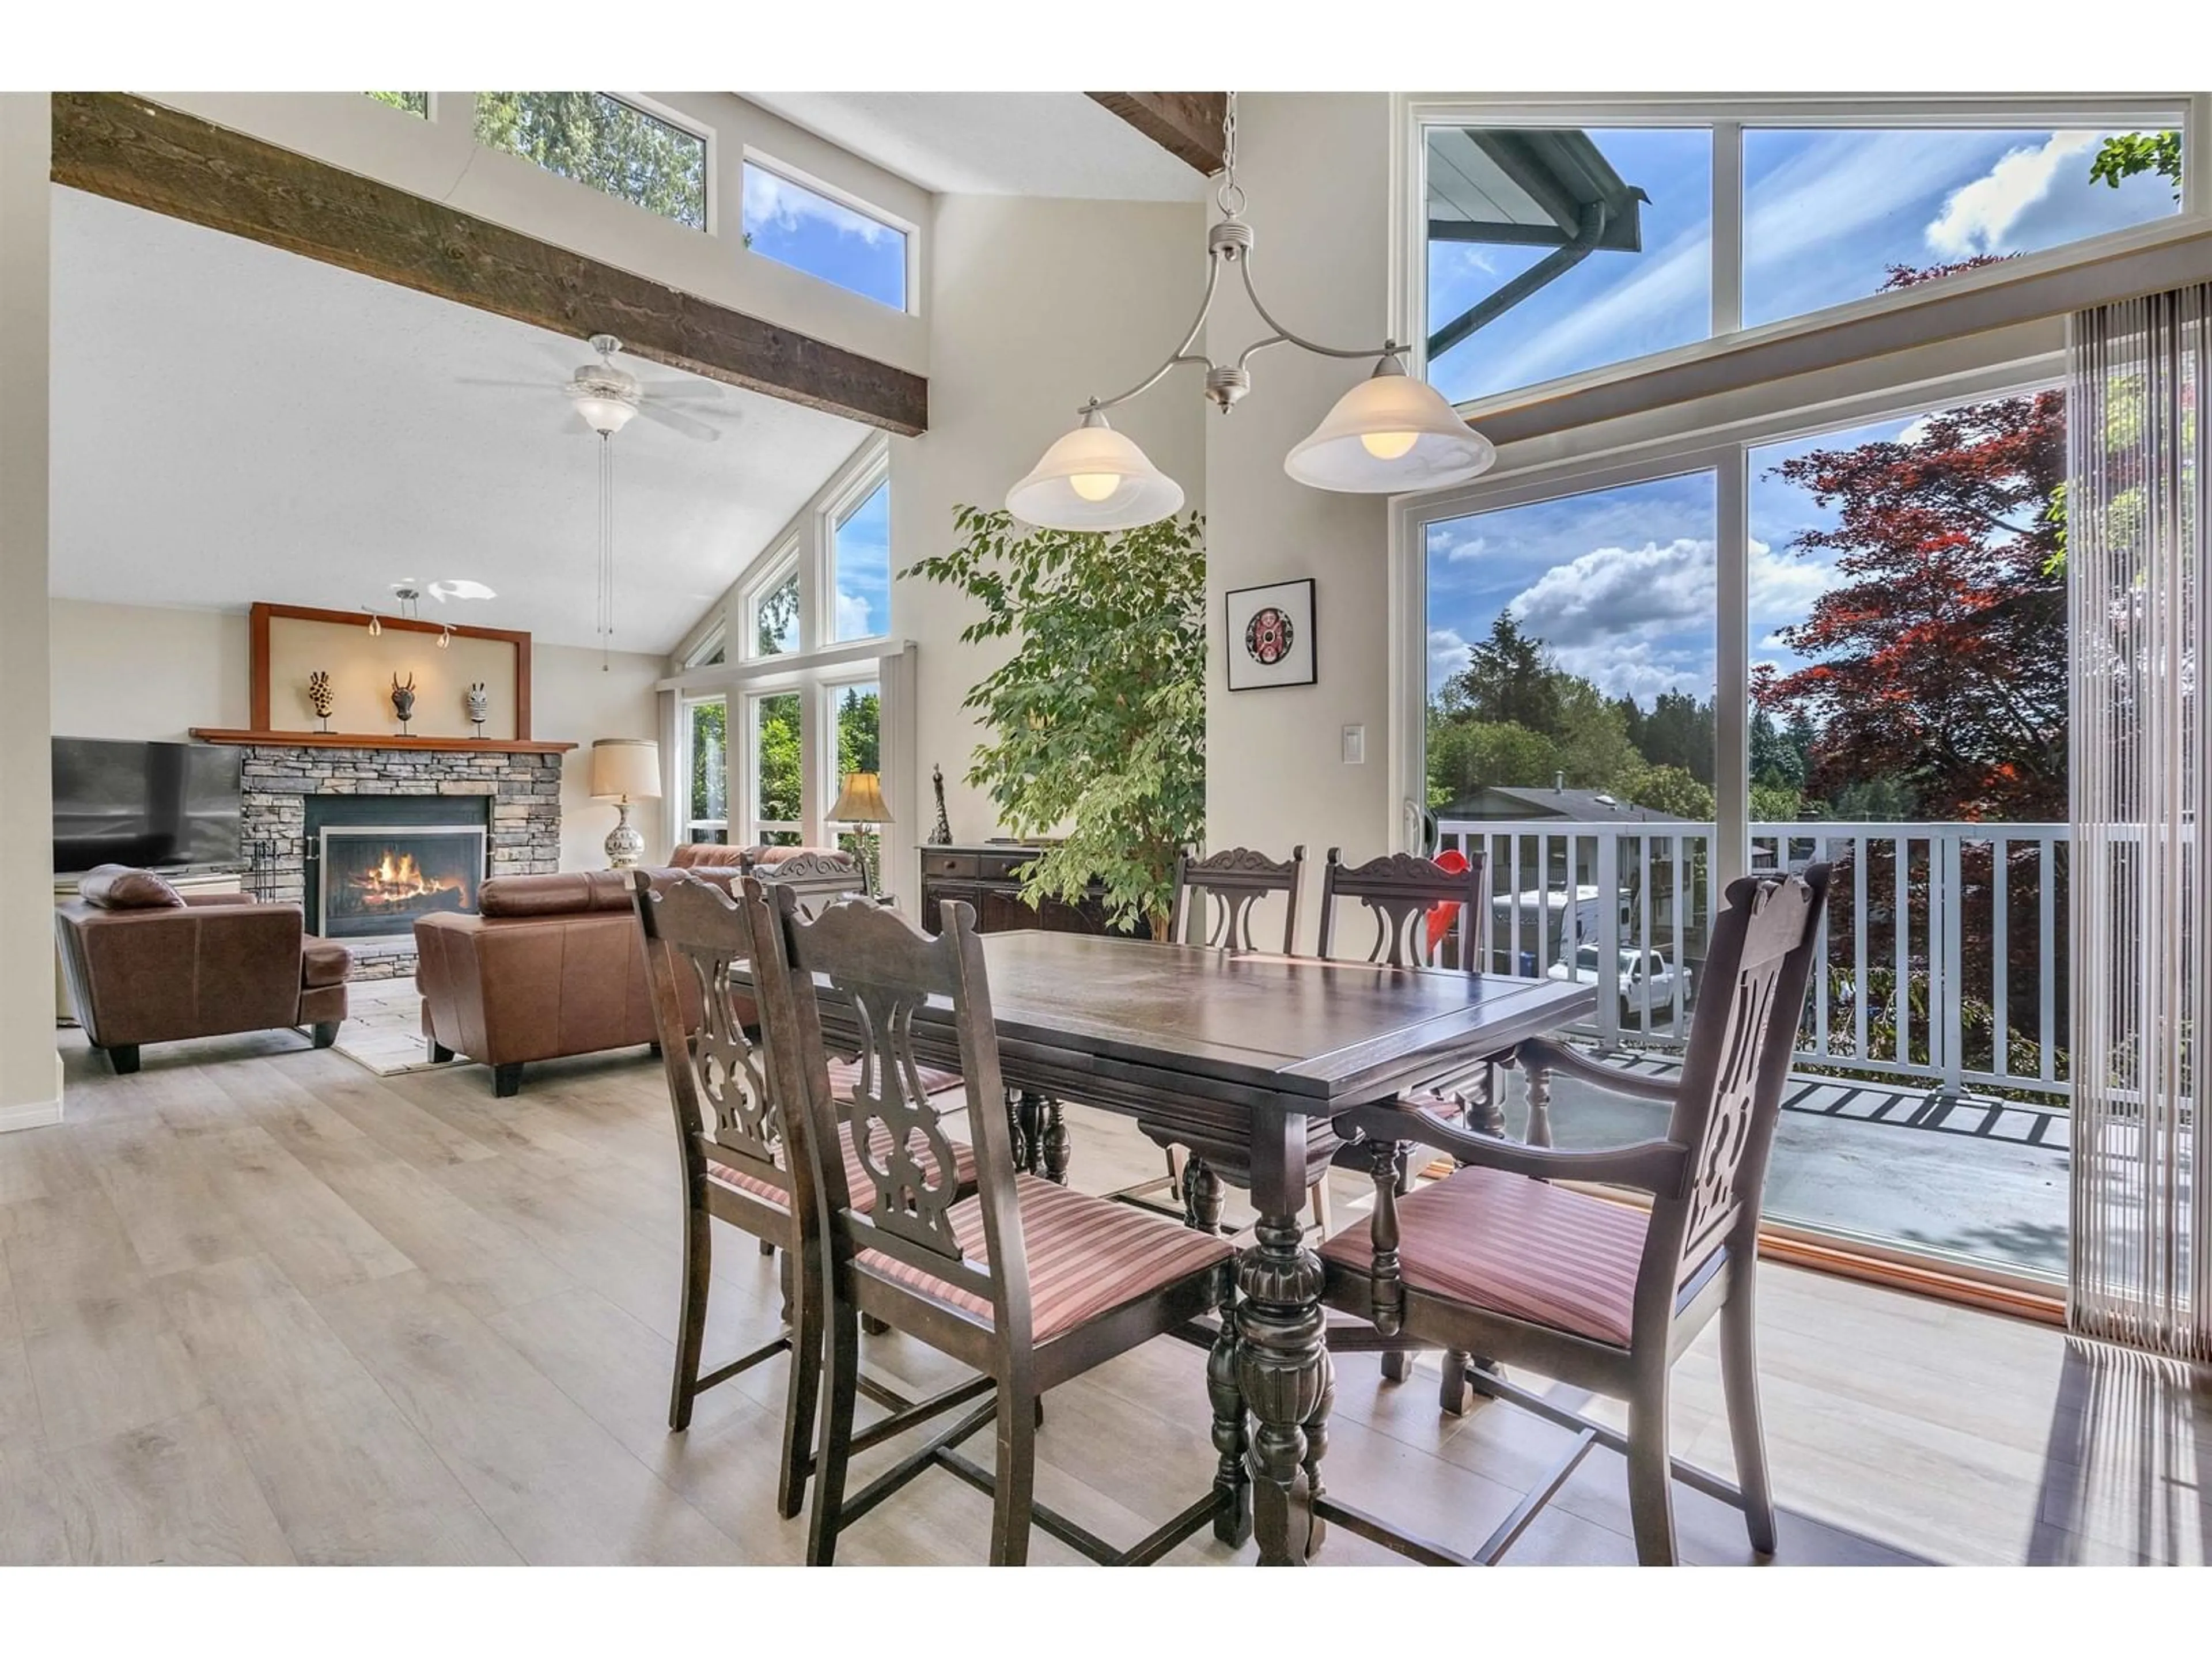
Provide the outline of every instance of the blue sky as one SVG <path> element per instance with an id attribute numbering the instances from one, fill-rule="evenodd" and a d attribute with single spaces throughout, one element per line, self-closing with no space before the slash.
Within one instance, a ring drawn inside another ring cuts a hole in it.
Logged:
<path id="1" fill-rule="evenodd" d="M 905 309 L 907 250 L 905 234 L 750 162 L 744 167 L 742 230 L 750 238 L 750 249 L 896 309 Z"/>
<path id="2" fill-rule="evenodd" d="M 1982 252 L 2030 252 L 2172 212 L 2167 181 L 2141 176 L 2116 191 L 2087 179 L 2098 135 L 2055 132 L 1825 131 L 1789 130 L 1747 133 L 1745 320 L 1753 325 L 1873 293 L 1892 263 L 1923 267 Z M 1429 686 L 1440 685 L 1503 608 L 1553 648 L 1564 666 L 1647 707 L 1665 690 L 1712 693 L 1715 481 L 1696 473 L 1436 524 L 1428 541 Z M 1464 400 L 1705 337 L 1710 312 L 1710 139 L 1704 131 L 1591 132 L 1623 178 L 1649 191 L 1642 254 L 1597 252 L 1448 355 L 1431 374 L 1446 394 Z M 1753 660 L 1786 668 L 1799 661 L 1776 638 L 1838 580 L 1831 561 L 1788 552 L 1797 535 L 1834 520 L 1800 489 L 1768 474 L 1783 459 L 1817 448 L 1911 436 L 1913 422 L 1895 420 L 1753 451 L 1750 525 Z M 1541 257 L 1540 251 L 1439 245 L 1431 250 L 1432 318 L 1443 320 Z"/>
<path id="3" fill-rule="evenodd" d="M 2113 190 L 2087 177 L 2100 136 L 2085 132 L 1762 130 L 1745 134 L 1744 321 L 1748 327 L 1875 293 L 1893 263 L 1923 267 L 1981 254 L 2031 252 L 2174 212 L 2169 184 L 2146 174 Z M 1711 307 L 1711 136 L 1702 130 L 1590 130 L 1589 136 L 1625 180 L 1645 189 L 1641 252 L 1598 251 L 1432 364 L 1431 380 L 1455 401 L 1505 391 L 1707 337 Z M 1545 250 L 1437 243 L 1430 249 L 1431 326 L 1449 319 L 1544 256 Z"/>
<path id="4" fill-rule="evenodd" d="M 834 544 L 835 605 L 830 638 L 833 641 L 870 637 L 887 632 L 890 624 L 890 576 L 889 483 L 880 484 L 836 529 Z"/>

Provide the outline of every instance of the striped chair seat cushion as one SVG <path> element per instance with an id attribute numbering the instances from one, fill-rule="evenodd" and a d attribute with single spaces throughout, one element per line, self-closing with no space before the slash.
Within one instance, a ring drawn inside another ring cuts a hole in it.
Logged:
<path id="1" fill-rule="evenodd" d="M 1400 1097 L 1400 1103 L 1407 1109 L 1449 1122 L 1457 1122 L 1466 1115 L 1463 1098 L 1455 1092 L 1433 1089 L 1416 1089 L 1404 1091 Z"/>
<path id="2" fill-rule="evenodd" d="M 1030 1287 L 1033 1342 L 1042 1343 L 1230 1259 L 1233 1252 L 1227 1241 L 1147 1215 L 1135 1207 L 1071 1190 L 1037 1176 L 1017 1175 L 1019 1213 Z M 881 1252 L 868 1250 L 857 1256 L 858 1264 L 986 1323 L 993 1318 L 989 1301 Z M 988 1270 L 980 1197 L 955 1205 L 950 1217 L 964 1259 L 978 1269 Z"/>
<path id="3" fill-rule="evenodd" d="M 853 1099 L 860 1071 L 858 1060 L 831 1059 L 829 1067 L 831 1092 L 834 1098 L 842 1101 Z M 964 1082 L 959 1073 L 925 1064 L 917 1064 L 917 1069 L 925 1094 L 932 1096 L 962 1087 Z"/>
<path id="4" fill-rule="evenodd" d="M 709 1178 L 784 1207 L 787 1189 L 744 1170 L 710 1161 L 707 1166 Z M 842 1130 L 837 1139 L 845 1161 L 848 1187 L 855 1209 L 864 1212 L 872 1208 L 877 1198 L 873 1182 L 853 1145 L 850 1133 Z M 972 1188 L 976 1179 L 974 1151 L 968 1144 L 953 1141 L 956 1180 L 963 1188 Z M 879 1162 L 887 1163 L 893 1140 L 889 1127 L 878 1121 L 870 1139 Z"/>
<path id="5" fill-rule="evenodd" d="M 1427 1293 L 1625 1348 L 1630 1342 L 1632 1298 L 1648 1219 L 1643 1212 L 1525 1177 L 1470 1164 L 1399 1200 L 1401 1273 L 1405 1285 Z M 1320 1252 L 1327 1264 L 1365 1276 L 1371 1269 L 1370 1221 L 1364 1220 L 1329 1239 Z"/>

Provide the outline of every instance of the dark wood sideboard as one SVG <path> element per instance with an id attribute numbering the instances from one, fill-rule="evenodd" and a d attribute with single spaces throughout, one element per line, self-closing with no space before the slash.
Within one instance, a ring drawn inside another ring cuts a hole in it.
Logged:
<path id="1" fill-rule="evenodd" d="M 1048 898 L 1040 908 L 1032 908 L 1022 895 L 1020 876 L 1024 866 L 1038 854 L 1038 848 L 1011 843 L 988 843 L 978 845 L 928 845 L 920 848 L 921 922 L 932 933 L 940 929 L 939 906 L 946 900 L 963 900 L 975 908 L 978 930 L 985 933 L 1028 929 L 1107 934 L 1121 931 L 1108 927 L 1104 904 L 1096 892 L 1079 906 Z"/>

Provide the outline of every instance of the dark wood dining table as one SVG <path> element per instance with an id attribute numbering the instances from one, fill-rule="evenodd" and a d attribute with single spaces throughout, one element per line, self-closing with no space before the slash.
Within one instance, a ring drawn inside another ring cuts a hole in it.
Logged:
<path id="1" fill-rule="evenodd" d="M 1259 1218 L 1255 1237 L 1238 1259 L 1238 1307 L 1208 1358 L 1209 1379 L 1234 1383 L 1255 1425 L 1246 1447 L 1239 1413 L 1216 1408 L 1215 1443 L 1222 1456 L 1217 1535 L 1237 1544 L 1256 1531 L 1261 1564 L 1302 1564 L 1316 1536 L 1308 1501 L 1316 1489 L 1334 1385 L 1321 1297 L 1323 1266 L 1305 1240 L 1301 1217 L 1310 1183 L 1323 1175 L 1340 1143 L 1330 1126 L 1334 1115 L 1505 1054 L 1524 1039 L 1552 1031 L 1595 1007 L 1595 988 L 1573 982 L 1228 953 L 1212 949 L 1029 930 L 982 936 L 1004 1078 L 1011 1088 L 1133 1116 L 1153 1139 L 1188 1146 L 1249 1193 Z M 917 1048 L 927 1057 L 957 1063 L 947 1025 L 939 1037 L 917 1021 Z"/>

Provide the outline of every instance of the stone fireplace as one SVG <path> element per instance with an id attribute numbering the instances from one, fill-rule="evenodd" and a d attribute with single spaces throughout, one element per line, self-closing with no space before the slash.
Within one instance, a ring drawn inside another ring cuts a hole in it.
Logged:
<path id="1" fill-rule="evenodd" d="M 474 910 L 480 881 L 502 875 L 550 872 L 559 869 L 562 754 L 452 748 L 331 747 L 258 742 L 242 747 L 242 836 L 249 890 L 266 901 L 300 904 L 312 932 L 347 941 L 355 954 L 354 978 L 374 979 L 412 975 L 414 916 L 440 908 Z"/>

